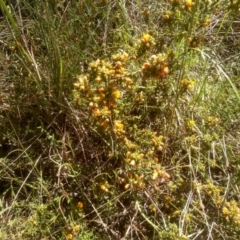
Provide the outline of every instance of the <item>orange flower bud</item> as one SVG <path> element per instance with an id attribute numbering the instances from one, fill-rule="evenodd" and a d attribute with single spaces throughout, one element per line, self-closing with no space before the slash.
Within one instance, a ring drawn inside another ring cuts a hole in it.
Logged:
<path id="1" fill-rule="evenodd" d="M 119 61 L 116 62 L 116 67 L 119 68 L 122 66 L 122 63 Z"/>
<path id="2" fill-rule="evenodd" d="M 143 64 L 143 68 L 145 69 L 149 69 L 151 66 L 151 64 L 147 62 Z"/>
<path id="3" fill-rule="evenodd" d="M 167 66 L 165 67 L 161 70 L 160 75 L 161 76 L 163 77 L 168 75 L 169 73 L 169 68 Z"/>

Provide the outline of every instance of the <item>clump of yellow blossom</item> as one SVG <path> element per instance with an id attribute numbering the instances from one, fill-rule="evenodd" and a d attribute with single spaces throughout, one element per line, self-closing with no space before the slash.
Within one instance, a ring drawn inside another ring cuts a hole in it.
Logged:
<path id="1" fill-rule="evenodd" d="M 155 45 L 156 44 L 155 41 L 154 37 L 147 33 L 143 34 L 143 35 L 141 39 L 141 45 L 142 49 L 146 49 L 150 47 Z"/>
<path id="2" fill-rule="evenodd" d="M 117 61 L 124 62 L 128 60 L 129 59 L 129 55 L 125 52 L 121 52 L 123 53 L 117 53 L 119 54 L 112 55 L 112 60 Z"/>
<path id="3" fill-rule="evenodd" d="M 190 37 L 188 38 L 189 46 L 192 48 L 197 48 L 201 47 L 202 37 L 198 36 L 193 36 L 195 37 Z"/>
<path id="4" fill-rule="evenodd" d="M 232 200 L 234 201 L 225 202 L 224 207 L 223 205 L 222 210 L 223 216 L 224 214 L 227 221 L 231 220 L 232 221 L 239 227 L 240 227 L 240 210 L 239 206 L 238 206 L 236 201 Z"/>
<path id="5" fill-rule="evenodd" d="M 216 117 L 211 116 L 207 116 L 206 119 L 207 125 L 212 126 L 214 126 L 218 124 L 219 123 L 219 119 Z"/>
<path id="6" fill-rule="evenodd" d="M 222 209 L 222 213 L 225 215 L 229 215 L 230 213 L 229 209 L 227 207 L 223 207 Z"/>
<path id="7" fill-rule="evenodd" d="M 105 192 L 109 192 L 109 190 L 111 187 L 111 185 L 107 182 L 109 181 L 105 181 L 105 182 L 100 183 L 100 189 Z"/>
<path id="8" fill-rule="evenodd" d="M 152 143 L 155 149 L 155 150 L 160 151 L 162 150 L 164 145 L 163 141 L 163 137 L 162 135 L 158 136 L 156 136 L 156 133 L 155 135 L 152 139 Z"/>
<path id="9" fill-rule="evenodd" d="M 161 79 L 168 76 L 170 71 L 168 65 L 167 57 L 169 57 L 165 54 L 160 54 L 156 55 L 153 55 L 144 63 L 142 67 L 142 71 L 144 75 L 144 77 L 153 77 L 157 79 Z"/>
<path id="10" fill-rule="evenodd" d="M 121 135 L 125 133 L 124 126 L 124 124 L 119 120 L 115 120 L 114 123 L 114 131 L 117 135 Z"/>
<path id="11" fill-rule="evenodd" d="M 164 182 L 169 179 L 170 179 L 170 175 L 164 170 L 162 169 L 161 165 L 157 164 L 154 168 L 152 173 L 152 177 L 151 175 L 152 180 L 156 180 L 157 178 L 161 178 L 161 181 Z"/>

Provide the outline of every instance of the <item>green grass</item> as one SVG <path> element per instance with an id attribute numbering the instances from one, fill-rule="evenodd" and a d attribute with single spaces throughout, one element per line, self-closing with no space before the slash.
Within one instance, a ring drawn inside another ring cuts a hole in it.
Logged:
<path id="1" fill-rule="evenodd" d="M 15 7 L 0 1 L 2 16 L 0 22 L 0 60 L 1 64 L 0 81 L 1 85 L 0 94 L 0 239 L 175 239 L 239 239 L 240 225 L 239 176 L 240 95 L 239 90 L 239 1 L 181 1 L 121 1 L 117 0 L 87 1 L 43 1 L 29 2 L 24 0 Z"/>

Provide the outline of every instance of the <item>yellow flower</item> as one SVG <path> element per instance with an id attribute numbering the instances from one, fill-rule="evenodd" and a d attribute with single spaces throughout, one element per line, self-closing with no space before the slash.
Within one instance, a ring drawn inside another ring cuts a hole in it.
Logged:
<path id="1" fill-rule="evenodd" d="M 108 71 L 108 74 L 111 75 L 115 75 L 116 71 L 113 69 L 112 69 Z"/>
<path id="2" fill-rule="evenodd" d="M 126 79 L 125 77 L 125 81 L 127 84 L 131 84 L 132 83 L 132 79 L 128 77 Z"/>
<path id="3" fill-rule="evenodd" d="M 181 87 L 185 89 L 187 88 L 188 84 L 188 80 L 187 79 L 183 79 L 182 81 L 181 79 Z"/>
<path id="4" fill-rule="evenodd" d="M 170 201 L 171 200 L 171 196 L 170 195 L 166 195 L 165 198 L 166 201 Z"/>
<path id="5" fill-rule="evenodd" d="M 169 20 L 170 18 L 169 14 L 165 14 L 164 16 L 163 14 L 163 19 L 165 20 Z"/>
<path id="6" fill-rule="evenodd" d="M 192 80 L 183 79 L 181 82 L 181 87 L 185 90 L 192 90 L 194 86 L 195 82 L 196 81 Z"/>
<path id="7" fill-rule="evenodd" d="M 123 67 L 122 66 L 122 65 L 121 61 L 117 61 L 116 63 L 116 67 L 119 68 Z"/>
<path id="8" fill-rule="evenodd" d="M 100 122 L 101 127 L 103 127 L 104 131 L 106 131 L 108 126 L 109 126 L 110 120 L 108 118 L 104 119 L 104 120 Z"/>
<path id="9" fill-rule="evenodd" d="M 96 82 L 101 82 L 102 80 L 100 76 L 97 76 L 95 79 Z"/>
<path id="10" fill-rule="evenodd" d="M 158 177 L 158 172 L 157 172 L 154 170 L 152 174 L 152 180 L 156 180 Z"/>
<path id="11" fill-rule="evenodd" d="M 100 99 L 103 100 L 106 96 L 104 93 L 100 92 L 99 95 Z"/>
<path id="12" fill-rule="evenodd" d="M 218 118 L 212 116 L 208 116 L 206 117 L 207 123 L 207 124 L 213 126 L 211 125 L 215 125 L 218 124 L 219 120 Z"/>
<path id="13" fill-rule="evenodd" d="M 66 237 L 67 240 L 72 240 L 73 239 L 73 235 L 71 234 L 67 234 Z"/>
<path id="14" fill-rule="evenodd" d="M 149 62 L 145 62 L 143 65 L 143 69 L 150 69 L 151 68 L 151 64 Z"/>
<path id="15" fill-rule="evenodd" d="M 223 207 L 222 212 L 224 215 L 228 215 L 230 213 L 228 209 L 229 208 Z"/>
<path id="16" fill-rule="evenodd" d="M 168 66 L 164 66 L 163 69 L 162 67 L 156 77 L 161 77 L 159 78 L 164 77 L 165 77 L 169 74 L 169 70 Z"/>
<path id="17" fill-rule="evenodd" d="M 124 74 L 125 70 L 125 68 L 123 67 L 121 67 L 117 69 L 116 72 L 118 74 Z M 117 75 L 118 77 L 120 76 L 118 75 Z"/>
<path id="18" fill-rule="evenodd" d="M 120 134 L 125 132 L 124 129 L 124 124 L 119 120 L 115 120 L 114 123 L 114 131 L 116 134 Z"/>
<path id="19" fill-rule="evenodd" d="M 151 204 L 150 207 L 151 212 L 156 212 L 157 210 L 155 206 Z"/>
<path id="20" fill-rule="evenodd" d="M 117 90 L 113 92 L 112 95 L 114 99 L 116 99 L 120 98 L 121 94 L 122 93 L 118 90 Z"/>
<path id="21" fill-rule="evenodd" d="M 191 0 L 185 0 L 185 6 L 188 7 L 188 8 L 193 6 L 194 4 L 195 3 Z"/>
<path id="22" fill-rule="evenodd" d="M 160 152 L 162 150 L 164 145 L 163 141 L 163 137 L 161 134 L 160 136 L 156 137 L 158 136 L 154 136 L 152 140 L 152 142 L 155 148 L 157 148 Z"/>
<path id="23" fill-rule="evenodd" d="M 78 82 L 77 82 L 73 84 L 75 88 L 78 88 L 82 85 Z"/>
<path id="24" fill-rule="evenodd" d="M 90 108 L 93 108 L 94 107 L 94 103 L 92 102 L 90 102 L 89 105 Z"/>
<path id="25" fill-rule="evenodd" d="M 97 108 L 96 107 L 93 111 L 93 115 L 96 117 L 100 116 L 100 110 Z"/>
<path id="26" fill-rule="evenodd" d="M 191 128 L 195 125 L 195 121 L 193 120 L 189 120 L 188 122 L 188 126 Z"/>
<path id="27" fill-rule="evenodd" d="M 107 106 L 104 106 L 101 110 L 101 114 L 102 116 L 106 116 L 107 117 L 111 115 L 111 112 Z"/>
<path id="28" fill-rule="evenodd" d="M 79 201 L 77 204 L 77 207 L 80 209 L 84 208 L 83 207 L 83 203 Z"/>
<path id="29" fill-rule="evenodd" d="M 124 52 L 123 51 L 122 58 L 125 60 L 127 60 L 129 57 L 128 53 Z"/>
<path id="30" fill-rule="evenodd" d="M 73 229 L 75 233 L 76 232 L 79 232 L 80 228 L 80 226 L 79 225 L 75 225 Z"/>
<path id="31" fill-rule="evenodd" d="M 133 166 L 137 163 L 136 162 L 133 158 L 133 160 L 131 160 L 129 164 L 132 166 Z"/>
<path id="32" fill-rule="evenodd" d="M 145 44 L 146 44 L 150 42 L 152 37 L 150 37 L 152 36 L 148 34 L 144 34 L 142 38 L 141 37 L 141 42 Z"/>
<path id="33" fill-rule="evenodd" d="M 194 86 L 195 83 L 194 80 L 190 80 L 189 82 L 188 80 L 188 84 L 187 88 L 188 90 L 192 90 Z"/>
<path id="34" fill-rule="evenodd" d="M 210 20 L 209 18 L 205 20 L 202 24 L 203 27 L 207 27 L 211 22 L 211 18 Z"/>
<path id="35" fill-rule="evenodd" d="M 143 182 L 139 182 L 139 184 L 138 184 L 141 189 L 144 189 L 146 186 L 147 185 Z"/>
<path id="36" fill-rule="evenodd" d="M 100 187 L 100 189 L 106 192 L 108 192 L 109 191 L 106 185 L 105 184 L 101 184 Z"/>

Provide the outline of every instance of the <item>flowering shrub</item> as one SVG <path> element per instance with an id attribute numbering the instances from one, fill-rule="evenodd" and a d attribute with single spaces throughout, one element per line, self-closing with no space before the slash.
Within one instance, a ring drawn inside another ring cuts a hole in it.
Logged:
<path id="1" fill-rule="evenodd" d="M 1 83 L 0 102 L 0 174 L 0 210 L 1 214 L 0 239 L 150 239 L 239 239 L 239 233 L 239 140 L 239 120 L 238 57 L 239 1 L 202 1 L 180 0 L 158 1 L 122 1 L 102 0 L 98 1 L 39 1 L 33 6 L 22 0 L 17 12 L 1 0 L 3 15 L 1 22 L 5 30 L 1 35 L 0 48 L 1 67 L 0 78 Z M 24 10 L 32 11 L 34 16 L 25 17 Z"/>

